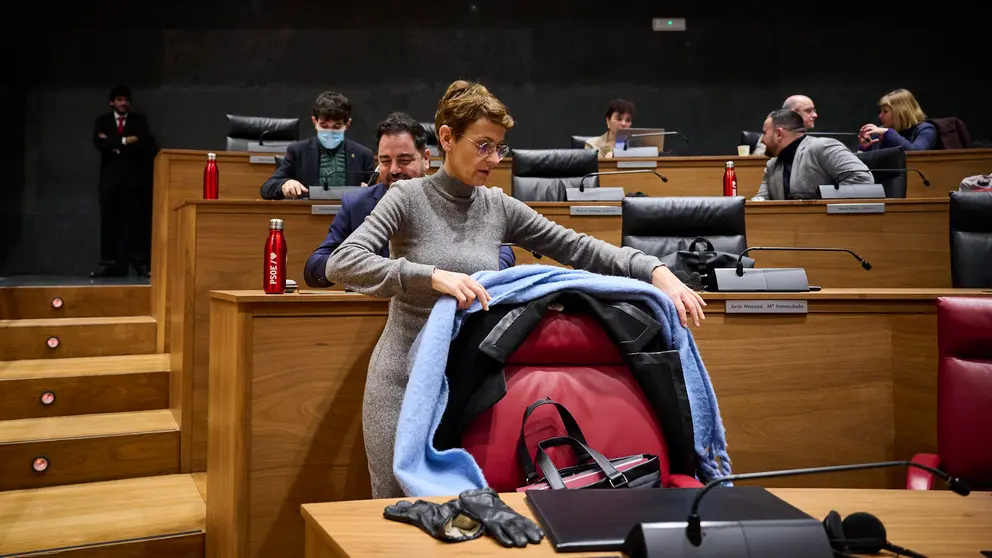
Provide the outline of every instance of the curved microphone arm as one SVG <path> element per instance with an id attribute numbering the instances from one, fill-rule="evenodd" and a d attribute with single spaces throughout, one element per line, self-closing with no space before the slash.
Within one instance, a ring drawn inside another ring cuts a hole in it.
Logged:
<path id="1" fill-rule="evenodd" d="M 741 277 L 744 275 L 743 258 L 748 252 L 753 251 L 813 251 L 836 252 L 845 252 L 851 254 L 854 258 L 858 260 L 862 267 L 866 270 L 872 270 L 871 264 L 852 251 L 844 248 L 823 248 L 801 247 L 749 247 L 740 253 L 736 266 L 736 276 Z"/>
<path id="2" fill-rule="evenodd" d="M 715 479 L 709 482 L 697 493 L 692 502 L 689 514 L 686 534 L 691 543 L 698 547 L 701 543 L 702 538 L 701 529 L 701 521 L 698 510 L 702 498 L 708 491 L 726 481 L 747 480 L 767 478 L 850 471 L 893 467 L 898 466 L 910 466 L 925 470 L 945 481 L 949 489 L 959 495 L 966 496 L 970 494 L 970 488 L 966 482 L 957 477 L 952 477 L 943 471 L 911 461 L 889 461 L 885 462 L 821 467 L 805 469 L 796 469 L 731 475 Z"/>
<path id="3" fill-rule="evenodd" d="M 611 171 L 589 173 L 580 178 L 579 191 L 584 193 L 584 182 L 587 177 L 595 176 L 625 174 L 650 173 L 660 178 L 663 182 L 667 182 L 668 178 L 654 170 L 646 169 L 641 169 L 637 170 Z"/>

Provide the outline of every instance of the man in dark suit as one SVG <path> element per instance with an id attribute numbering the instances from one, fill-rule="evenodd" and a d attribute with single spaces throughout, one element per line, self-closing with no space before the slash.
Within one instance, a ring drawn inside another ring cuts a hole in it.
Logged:
<path id="1" fill-rule="evenodd" d="M 133 266 L 139 277 L 147 277 L 149 273 L 151 240 L 152 165 L 157 150 L 146 117 L 130 111 L 131 93 L 127 87 L 117 86 L 109 93 L 109 105 L 113 111 L 96 117 L 92 140 L 101 155 L 99 189 L 101 232 L 101 260 L 99 269 L 91 273 L 90 277 L 128 276 L 129 266 Z"/>
<path id="2" fill-rule="evenodd" d="M 427 131 L 414 119 L 405 113 L 397 112 L 390 115 L 377 126 L 378 156 L 381 182 L 367 188 L 345 193 L 342 197 L 340 209 L 335 216 L 324 241 L 309 258 L 305 265 L 304 278 L 308 286 L 315 288 L 329 287 L 332 283 L 326 278 L 326 263 L 329 256 L 364 220 L 372 211 L 391 185 L 398 181 L 421 177 L 427 173 L 430 161 L 430 151 L 427 147 Z M 511 267 L 516 263 L 511 247 L 503 246 L 500 251 L 500 270 Z M 381 257 L 389 258 L 389 250 L 387 245 L 380 253 Z"/>
<path id="3" fill-rule="evenodd" d="M 314 106 L 312 120 L 318 137 L 291 144 L 287 149 L 286 156 L 280 160 L 275 172 L 261 187 L 261 198 L 272 200 L 306 198 L 309 188 L 315 186 L 327 186 L 332 187 L 365 184 L 371 177 L 375 163 L 374 153 L 366 147 L 345 137 L 345 133 L 351 124 L 351 102 L 343 95 L 329 90 L 319 95 Z"/>

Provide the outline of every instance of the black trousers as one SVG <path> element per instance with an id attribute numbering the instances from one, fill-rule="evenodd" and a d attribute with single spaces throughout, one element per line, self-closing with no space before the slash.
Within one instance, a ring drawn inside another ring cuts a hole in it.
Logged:
<path id="1" fill-rule="evenodd" d="M 136 269 L 150 267 L 152 198 L 151 190 L 146 188 L 112 187 L 101 189 L 99 194 L 101 239 L 101 265 L 109 267 L 121 274 L 128 274 L 130 264 Z"/>

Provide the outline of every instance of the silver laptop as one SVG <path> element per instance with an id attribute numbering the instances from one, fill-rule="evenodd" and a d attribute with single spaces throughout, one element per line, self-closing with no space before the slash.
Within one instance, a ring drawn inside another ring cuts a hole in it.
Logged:
<path id="1" fill-rule="evenodd" d="M 616 156 L 621 155 L 625 146 L 629 149 L 634 148 L 656 147 L 659 153 L 664 152 L 665 129 L 645 128 L 629 128 L 617 130 L 616 143 L 613 154 Z"/>

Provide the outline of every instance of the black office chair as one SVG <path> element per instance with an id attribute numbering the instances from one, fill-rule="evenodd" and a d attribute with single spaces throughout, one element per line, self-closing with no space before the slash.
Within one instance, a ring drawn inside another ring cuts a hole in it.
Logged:
<path id="1" fill-rule="evenodd" d="M 906 169 L 906 153 L 902 147 L 893 147 L 862 152 L 855 154 L 867 166 L 874 176 L 876 183 L 881 184 L 885 192 L 886 198 L 905 198 L 907 190 L 907 181 L 905 172 L 876 171 L 875 169 Z"/>
<path id="2" fill-rule="evenodd" d="M 992 288 L 992 229 L 992 192 L 967 192 L 957 191 L 950 193 L 949 215 L 950 231 L 950 247 L 952 282 L 953 288 Z"/>
<path id="3" fill-rule="evenodd" d="M 582 149 L 521 150 L 512 151 L 512 196 L 524 202 L 566 201 L 566 188 L 578 187 L 583 176 L 592 173 L 598 172 L 598 159 L 596 150 Z M 594 176 L 586 179 L 583 183 L 586 188 L 594 188 L 599 186 L 598 177 Z"/>
<path id="4" fill-rule="evenodd" d="M 299 118 L 276 118 L 227 114 L 229 129 L 226 140 L 226 151 L 248 151 L 248 143 L 259 143 L 277 145 L 298 141 L 299 135 Z"/>
<path id="5" fill-rule="evenodd" d="M 740 143 L 737 145 L 745 145 L 749 146 L 749 152 L 754 150 L 762 135 L 762 132 L 746 131 L 741 131 L 740 136 Z"/>
<path id="6" fill-rule="evenodd" d="M 570 138 L 570 148 L 575 149 L 581 149 L 585 148 L 585 144 L 587 140 L 588 140 L 593 138 L 597 136 L 583 136 L 572 135 Z"/>
<path id="7" fill-rule="evenodd" d="M 696 237 L 703 237 L 710 241 L 716 251 L 739 254 L 746 248 L 745 197 L 714 197 L 627 197 L 622 202 L 622 221 L 621 246 L 629 246 L 660 258 L 687 248 Z"/>

